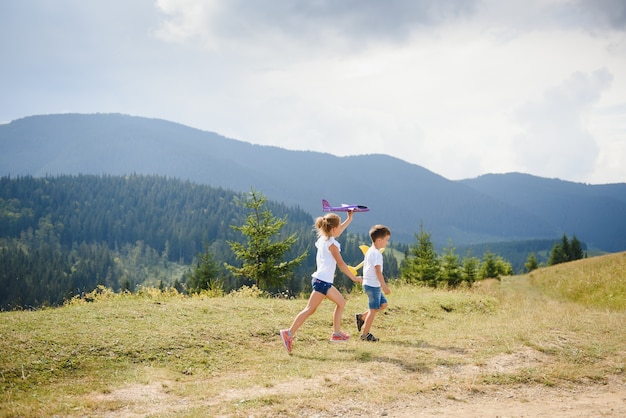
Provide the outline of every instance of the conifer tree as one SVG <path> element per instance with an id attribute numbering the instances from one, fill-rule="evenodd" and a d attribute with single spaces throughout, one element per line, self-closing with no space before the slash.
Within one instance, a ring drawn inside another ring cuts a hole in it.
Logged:
<path id="1" fill-rule="evenodd" d="M 480 279 L 495 278 L 500 279 L 500 276 L 498 270 L 497 260 L 496 255 L 489 251 L 486 251 L 483 256 L 483 261 L 481 265 L 480 272 Z"/>
<path id="2" fill-rule="evenodd" d="M 581 259 L 585 257 L 581 242 L 580 242 L 576 236 L 574 234 L 570 242 L 570 260 L 576 260 Z"/>
<path id="3" fill-rule="evenodd" d="M 563 251 L 563 252 L 566 256 L 566 261 L 570 261 L 572 260 L 571 253 L 571 249 L 569 240 L 566 234 L 563 234 L 563 236 L 561 239 L 561 247 Z"/>
<path id="4" fill-rule="evenodd" d="M 473 257 L 468 254 L 463 260 L 463 277 L 470 287 L 471 287 L 476 280 L 478 276 L 480 261 L 477 257 Z"/>
<path id="5" fill-rule="evenodd" d="M 420 225 L 420 233 L 415 235 L 417 242 L 410 248 L 401 268 L 401 276 L 405 278 L 408 282 L 422 282 L 431 287 L 436 287 L 440 277 L 440 262 L 431 239 L 431 234 L 424 231 L 422 223 Z"/>
<path id="6" fill-rule="evenodd" d="M 538 262 L 536 257 L 534 253 L 531 253 L 528 257 L 525 264 L 525 267 L 528 272 L 530 272 L 538 268 Z"/>
<path id="7" fill-rule="evenodd" d="M 564 238 L 559 242 L 555 242 L 549 256 L 548 264 L 550 266 L 562 263 L 569 261 L 569 256 L 568 252 L 569 248 L 569 244 L 566 236 L 564 234 Z M 565 243 L 568 246 L 564 246 Z"/>
<path id="8" fill-rule="evenodd" d="M 560 242 L 556 242 L 551 251 L 548 263 L 549 265 L 553 265 L 584 258 L 584 254 L 582 244 L 575 235 L 569 240 L 566 234 L 564 234 Z"/>
<path id="9" fill-rule="evenodd" d="M 187 282 L 187 285 L 190 293 L 199 293 L 203 290 L 214 292 L 221 292 L 223 288 L 223 284 L 218 276 L 219 272 L 219 266 L 209 248 L 209 244 L 205 244 L 205 251 L 203 254 L 199 254 L 197 263 L 190 277 Z"/>
<path id="10" fill-rule="evenodd" d="M 462 280 L 462 274 L 461 263 L 459 257 L 455 252 L 455 249 L 450 242 L 444 250 L 444 254 L 441 258 L 441 279 L 446 282 L 449 287 L 454 288 L 459 286 Z"/>
<path id="11" fill-rule="evenodd" d="M 257 287 L 261 289 L 277 288 L 285 283 L 293 273 L 294 269 L 305 259 L 308 251 L 289 261 L 282 261 L 286 254 L 297 241 L 297 235 L 294 233 L 283 239 L 274 238 L 287 223 L 286 218 L 276 218 L 269 209 L 265 207 L 266 197 L 252 188 L 247 199 L 238 202 L 250 210 L 244 225 L 239 226 L 231 225 L 233 229 L 240 231 L 246 238 L 247 242 L 243 243 L 232 241 L 228 242 L 237 259 L 241 260 L 243 264 L 240 268 L 226 263 L 226 266 L 234 275 L 254 280 Z"/>
<path id="12" fill-rule="evenodd" d="M 512 266 L 510 262 L 505 259 L 500 255 L 499 254 L 496 258 L 496 268 L 498 273 L 498 277 L 503 276 L 509 276 L 513 275 L 514 271 Z"/>

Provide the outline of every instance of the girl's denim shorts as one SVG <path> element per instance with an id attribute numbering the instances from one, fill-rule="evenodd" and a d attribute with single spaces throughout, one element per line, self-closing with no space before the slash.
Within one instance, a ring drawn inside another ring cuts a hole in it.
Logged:
<path id="1" fill-rule="evenodd" d="M 332 283 L 330 283 L 314 278 L 312 280 L 312 284 L 313 290 L 321 293 L 325 295 L 327 294 L 328 290 L 332 287 Z"/>

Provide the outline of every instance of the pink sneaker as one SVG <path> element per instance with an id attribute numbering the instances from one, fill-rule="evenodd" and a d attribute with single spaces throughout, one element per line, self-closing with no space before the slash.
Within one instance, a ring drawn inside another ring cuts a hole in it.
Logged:
<path id="1" fill-rule="evenodd" d="M 288 329 L 280 330 L 280 334 L 284 345 L 288 353 L 292 353 L 292 345 L 293 339 Z"/>
<path id="2" fill-rule="evenodd" d="M 350 337 L 349 335 L 342 332 L 340 332 L 337 334 L 333 333 L 330 340 L 332 342 L 339 342 L 346 341 L 350 339 Z"/>

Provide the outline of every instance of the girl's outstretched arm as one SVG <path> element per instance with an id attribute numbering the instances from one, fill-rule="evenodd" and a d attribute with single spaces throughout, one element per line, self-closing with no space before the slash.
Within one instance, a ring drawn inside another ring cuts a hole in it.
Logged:
<path id="1" fill-rule="evenodd" d="M 338 228 L 338 232 L 336 236 L 334 237 L 339 237 L 352 221 L 354 213 L 351 209 L 350 211 L 346 212 L 347 214 L 347 218 L 336 228 Z"/>

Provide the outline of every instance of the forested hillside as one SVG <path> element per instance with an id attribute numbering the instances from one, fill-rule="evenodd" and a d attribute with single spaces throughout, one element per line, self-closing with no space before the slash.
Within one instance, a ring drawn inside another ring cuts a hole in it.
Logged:
<path id="1" fill-rule="evenodd" d="M 246 215 L 244 208 L 234 202 L 237 195 L 231 191 L 155 176 L 127 176 L 123 177 L 82 175 L 39 178 L 28 177 L 0 178 L 0 286 L 3 290 L 0 299 L 0 307 L 19 306 L 56 305 L 69 296 L 91 290 L 100 284 L 116 290 L 126 289 L 131 290 L 156 274 L 155 265 L 180 276 L 181 270 L 175 266 L 189 266 L 207 244 L 218 262 L 237 263 L 227 242 L 241 240 L 241 234 L 230 226 L 242 223 Z M 277 217 L 287 217 L 289 223 L 282 229 L 284 234 L 297 233 L 299 238 L 292 250 L 292 254 L 300 254 L 310 246 L 314 238 L 311 227 L 313 219 L 304 211 L 268 201 L 267 206 Z M 315 257 L 310 255 L 289 287 L 297 289 L 303 286 L 299 278 L 309 272 Z M 227 288 L 240 286 L 242 281 L 226 280 Z"/>
<path id="2" fill-rule="evenodd" d="M 593 254 L 626 250 L 626 184 L 586 185 L 513 173 L 482 176 L 473 180 L 451 181 L 424 168 L 386 155 L 359 155 L 340 157 L 325 153 L 293 151 L 243 142 L 167 121 L 115 114 L 80 115 L 71 114 L 26 117 L 0 126 L 0 177 L 0 227 L 0 308 L 54 304 L 102 284 L 115 290 L 133 290 L 140 286 L 174 286 L 183 289 L 195 258 L 207 247 L 218 263 L 237 264 L 228 242 L 243 239 L 231 226 L 243 223 L 246 215 L 244 208 L 234 203 L 235 197 L 254 189 L 267 196 L 269 209 L 278 217 L 289 217 L 283 234 L 297 233 L 299 240 L 288 256 L 294 257 L 313 245 L 312 218 L 320 214 L 322 197 L 334 204 L 352 203 L 369 205 L 371 212 L 358 215 L 342 239 L 342 254 L 348 263 L 358 264 L 363 258 L 357 246 L 369 242 L 366 233 L 375 222 L 392 228 L 394 253 L 385 264 L 385 272 L 394 277 L 399 263 L 423 226 L 440 253 L 447 247 L 458 247 L 460 256 L 481 257 L 486 249 L 509 260 L 516 273 L 523 272 L 528 254 L 534 253 L 539 263 L 546 263 L 552 244 L 565 235 L 578 237 Z M 314 266 L 313 250 L 284 287 L 293 293 L 305 289 Z M 222 273 L 226 290 L 252 283 Z M 337 286 L 351 287 L 339 273 Z"/>
<path id="3" fill-rule="evenodd" d="M 253 284 L 251 279 L 233 277 L 222 264 L 239 264 L 228 242 L 242 242 L 244 236 L 232 226 L 242 225 L 249 212 L 236 201 L 244 196 L 233 191 L 157 176 L 111 176 L 79 175 L 73 176 L 0 178 L 0 289 L 0 309 L 57 305 L 69 298 L 89 292 L 100 285 L 119 291 L 135 291 L 139 286 L 158 287 L 174 287 L 185 293 L 187 280 L 200 254 L 208 250 L 220 267 L 219 275 L 226 291 Z M 267 207 L 275 216 L 288 221 L 278 238 L 296 233 L 298 240 L 286 257 L 290 260 L 309 249 L 307 257 L 285 284 L 269 291 L 297 293 L 308 290 L 310 275 L 315 268 L 313 218 L 302 210 L 267 200 Z M 529 253 L 534 252 L 540 263 L 544 263 L 554 240 L 494 244 L 486 246 L 460 247 L 460 257 L 469 256 L 481 258 L 485 252 L 494 253 L 511 262 L 516 272 L 522 272 Z M 349 232 L 341 235 L 342 255 L 348 264 L 355 265 L 363 260 L 359 245 L 369 243 L 368 236 Z M 409 250 L 409 245 L 395 242 L 385 254 L 385 275 L 391 279 L 399 276 L 400 262 Z M 337 274 L 336 286 L 351 289 L 352 283 L 341 274 Z"/>

